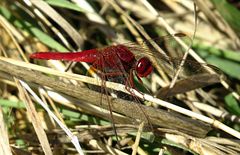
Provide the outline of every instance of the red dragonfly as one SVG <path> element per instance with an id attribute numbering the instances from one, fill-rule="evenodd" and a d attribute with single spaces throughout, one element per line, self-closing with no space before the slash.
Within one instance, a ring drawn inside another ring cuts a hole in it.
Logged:
<path id="1" fill-rule="evenodd" d="M 146 77 L 152 73 L 153 67 L 152 63 L 147 55 L 144 56 L 139 59 L 136 58 L 136 53 L 139 55 L 146 53 L 144 52 L 151 53 L 148 51 L 154 51 L 142 46 L 143 45 L 139 45 L 131 43 L 124 44 L 114 45 L 96 49 L 85 50 L 81 52 L 71 53 L 47 52 L 40 52 L 31 54 L 29 58 L 37 59 L 41 59 L 50 60 L 48 59 L 57 60 L 69 61 L 80 62 L 86 62 L 92 64 L 92 68 L 96 71 L 100 71 L 100 77 L 104 80 L 114 79 L 116 77 L 121 80 L 122 84 L 126 84 L 127 87 L 135 88 L 133 80 L 134 74 L 141 84 L 141 78 Z M 169 35 L 152 41 L 156 41 L 158 45 L 165 41 L 174 40 L 172 36 Z M 115 130 L 114 121 L 111 112 L 113 110 L 109 109 L 110 111 L 111 119 L 116 137 L 117 137 L 116 128 Z M 184 37 L 185 35 L 181 33 L 173 35 L 176 37 Z M 145 41 L 144 44 L 150 45 L 150 41 Z M 147 116 L 144 113 L 145 120 L 148 120 Z M 163 59 L 164 57 L 160 55 L 159 59 Z M 164 61 L 168 61 L 166 58 Z M 111 106 L 108 107 L 111 108 Z"/>
<path id="2" fill-rule="evenodd" d="M 153 72 L 153 67 L 152 63 L 147 56 L 140 57 L 137 61 L 135 53 L 137 52 L 137 55 L 146 55 L 156 57 L 148 51 L 153 51 L 152 49 L 150 50 L 147 48 L 137 44 L 133 43 L 125 43 L 127 44 L 122 44 L 109 46 L 102 48 L 86 50 L 80 52 L 70 53 L 48 52 L 39 52 L 31 54 L 29 58 L 36 59 L 55 60 L 59 60 L 77 62 L 84 62 L 92 64 L 92 69 L 100 71 L 104 74 L 104 78 L 105 77 L 111 77 L 124 76 L 125 80 L 127 80 L 126 84 L 131 87 L 134 87 L 133 80 L 134 74 L 141 83 L 141 78 L 146 77 Z M 175 33 L 177 34 L 164 36 L 157 39 L 151 40 L 160 44 L 171 39 L 174 40 L 173 37 L 184 37 L 187 35 L 180 33 Z M 144 41 L 143 44 L 147 45 L 147 46 L 151 45 L 151 41 Z M 163 56 L 159 56 L 159 59 L 166 59 L 163 61 L 169 61 Z"/>
<path id="3" fill-rule="evenodd" d="M 123 75 L 127 73 L 130 75 L 128 80 L 131 87 L 133 87 L 133 74 L 135 74 L 139 80 L 143 77 L 146 77 L 152 72 L 153 68 L 151 61 L 146 57 L 143 57 L 138 60 L 137 61 L 134 55 L 131 51 L 131 48 L 126 46 L 127 45 L 119 44 L 121 45 L 109 46 L 104 48 L 98 49 L 94 49 L 86 50 L 81 52 L 71 53 L 48 52 L 42 52 L 34 53 L 30 55 L 30 58 L 36 59 L 55 60 L 60 60 L 78 62 L 85 62 L 93 64 L 92 67 L 103 72 L 105 76 L 110 77 L 118 76 Z"/>
<path id="4" fill-rule="evenodd" d="M 128 44 L 122 44 L 104 47 L 104 48 L 85 50 L 81 52 L 70 53 L 48 52 L 39 52 L 31 54 L 29 58 L 36 59 L 55 60 L 59 60 L 75 62 L 84 62 L 92 64 L 91 69 L 94 69 L 103 81 L 109 80 L 116 82 L 121 82 L 122 84 L 126 84 L 126 88 L 129 87 L 134 88 L 133 76 L 134 78 L 134 74 L 141 83 L 141 77 L 146 77 L 153 72 L 153 67 L 151 62 L 148 57 L 144 56 L 137 60 L 135 55 L 132 51 L 144 52 L 142 47 L 130 43 Z M 110 104 L 109 102 L 109 107 L 110 115 L 113 127 L 116 137 L 118 137 L 115 127 Z M 147 120 L 149 124 L 146 114 L 143 114 L 144 120 Z M 109 93 L 105 88 L 100 90 L 105 92 L 103 93 Z M 161 43 L 163 38 L 159 38 Z M 114 80 L 115 77 L 118 80 Z M 135 97 L 132 98 L 136 100 L 137 101 Z M 141 109 L 142 113 L 145 113 L 142 111 Z M 101 84 L 104 85 L 104 83 Z"/>

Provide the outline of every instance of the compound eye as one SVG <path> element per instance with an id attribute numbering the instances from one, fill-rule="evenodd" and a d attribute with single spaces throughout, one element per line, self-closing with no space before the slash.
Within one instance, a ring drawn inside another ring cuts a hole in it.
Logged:
<path id="1" fill-rule="evenodd" d="M 139 77 L 145 77 L 149 75 L 152 71 L 153 69 L 151 61 L 146 57 L 144 57 L 142 58 L 137 61 L 136 68 L 135 67 L 136 72 Z"/>

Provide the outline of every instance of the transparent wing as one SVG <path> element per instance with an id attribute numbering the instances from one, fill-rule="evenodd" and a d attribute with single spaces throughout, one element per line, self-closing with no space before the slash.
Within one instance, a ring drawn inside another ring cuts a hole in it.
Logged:
<path id="1" fill-rule="evenodd" d="M 184 41 L 184 42 L 190 46 L 191 42 L 190 38 L 183 34 L 177 34 L 175 35 L 169 35 L 154 39 L 145 41 L 139 44 L 133 43 L 128 44 L 124 44 L 139 58 L 144 56 L 149 58 L 152 62 L 154 66 L 163 79 L 167 77 L 169 83 L 173 78 L 176 74 L 177 69 L 178 70 L 182 60 L 183 60 L 183 56 L 186 51 L 176 40 L 175 37 L 177 37 Z M 220 82 L 220 75 L 223 75 L 221 71 L 217 67 L 204 63 L 200 63 L 195 60 L 189 55 L 188 55 L 187 59 L 184 60 L 184 64 L 181 68 L 177 83 L 176 82 L 175 87 L 171 88 L 173 93 L 168 93 L 169 96 L 175 95 L 177 93 L 183 93 L 195 89 L 204 87 L 211 84 Z M 162 93 L 170 90 L 168 87 L 161 89 L 161 95 L 156 96 L 166 96 L 166 93 Z M 156 43 L 154 46 L 152 42 Z M 158 48 L 155 47 L 157 44 Z M 161 51 L 158 49 L 161 48 Z"/>

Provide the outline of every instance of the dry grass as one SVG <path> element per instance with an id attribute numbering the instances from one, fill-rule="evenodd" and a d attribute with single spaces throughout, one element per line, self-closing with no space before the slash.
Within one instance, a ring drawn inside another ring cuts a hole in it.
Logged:
<path id="1" fill-rule="evenodd" d="M 238 13 L 233 2 L 226 5 L 224 0 L 217 4 L 215 0 L 196 0 L 198 23 L 194 17 L 194 7 L 193 2 L 188 0 L 174 1 L 167 0 L 157 1 L 138 0 L 134 1 L 122 0 L 117 1 L 111 0 L 70 1 L 64 0 L 16 0 L 1 0 L 0 5 L 0 31 L 1 35 L 0 44 L 0 120 L 1 154 L 136 154 L 240 154 L 240 131 L 239 85 L 240 73 L 239 69 L 240 57 L 239 51 L 240 43 L 238 35 L 240 31 L 237 27 L 239 19 L 232 15 Z M 123 97 L 117 97 L 102 95 L 97 90 L 103 83 L 94 73 L 88 72 L 90 65 L 84 62 L 76 63 L 48 60 L 30 60 L 29 55 L 35 52 L 50 51 L 64 52 L 69 51 L 79 51 L 87 49 L 98 48 L 119 43 L 125 43 L 130 46 L 136 56 L 149 56 L 154 66 L 154 72 L 148 77 L 143 79 L 143 85 L 136 81 L 136 87 L 138 91 L 126 89 L 125 85 L 108 81 L 104 85 L 115 92 L 121 92 Z M 197 26 L 196 34 L 191 49 L 189 49 L 195 26 Z M 179 32 L 186 35 L 178 37 L 170 36 Z M 118 135 L 118 142 L 113 129 L 112 119 Z M 113 119 L 109 113 L 109 102 L 113 113 Z M 135 94 L 135 97 L 126 99 L 127 94 Z M 228 16 L 221 14 L 221 9 L 227 11 Z M 182 59 L 185 52 L 187 52 L 187 58 Z M 138 104 L 133 102 L 142 102 Z M 90 77 L 89 73 L 94 77 Z"/>

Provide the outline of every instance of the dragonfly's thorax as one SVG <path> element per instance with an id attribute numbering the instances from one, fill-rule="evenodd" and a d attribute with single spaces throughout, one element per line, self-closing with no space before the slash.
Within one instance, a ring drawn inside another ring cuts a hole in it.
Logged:
<path id="1" fill-rule="evenodd" d="M 128 71 L 128 74 L 130 70 L 134 68 L 136 61 L 134 54 L 128 49 L 129 48 L 123 45 L 117 45 L 116 47 L 115 45 L 116 51 L 116 52 L 118 56 L 121 61 L 123 66 L 127 73 Z"/>

